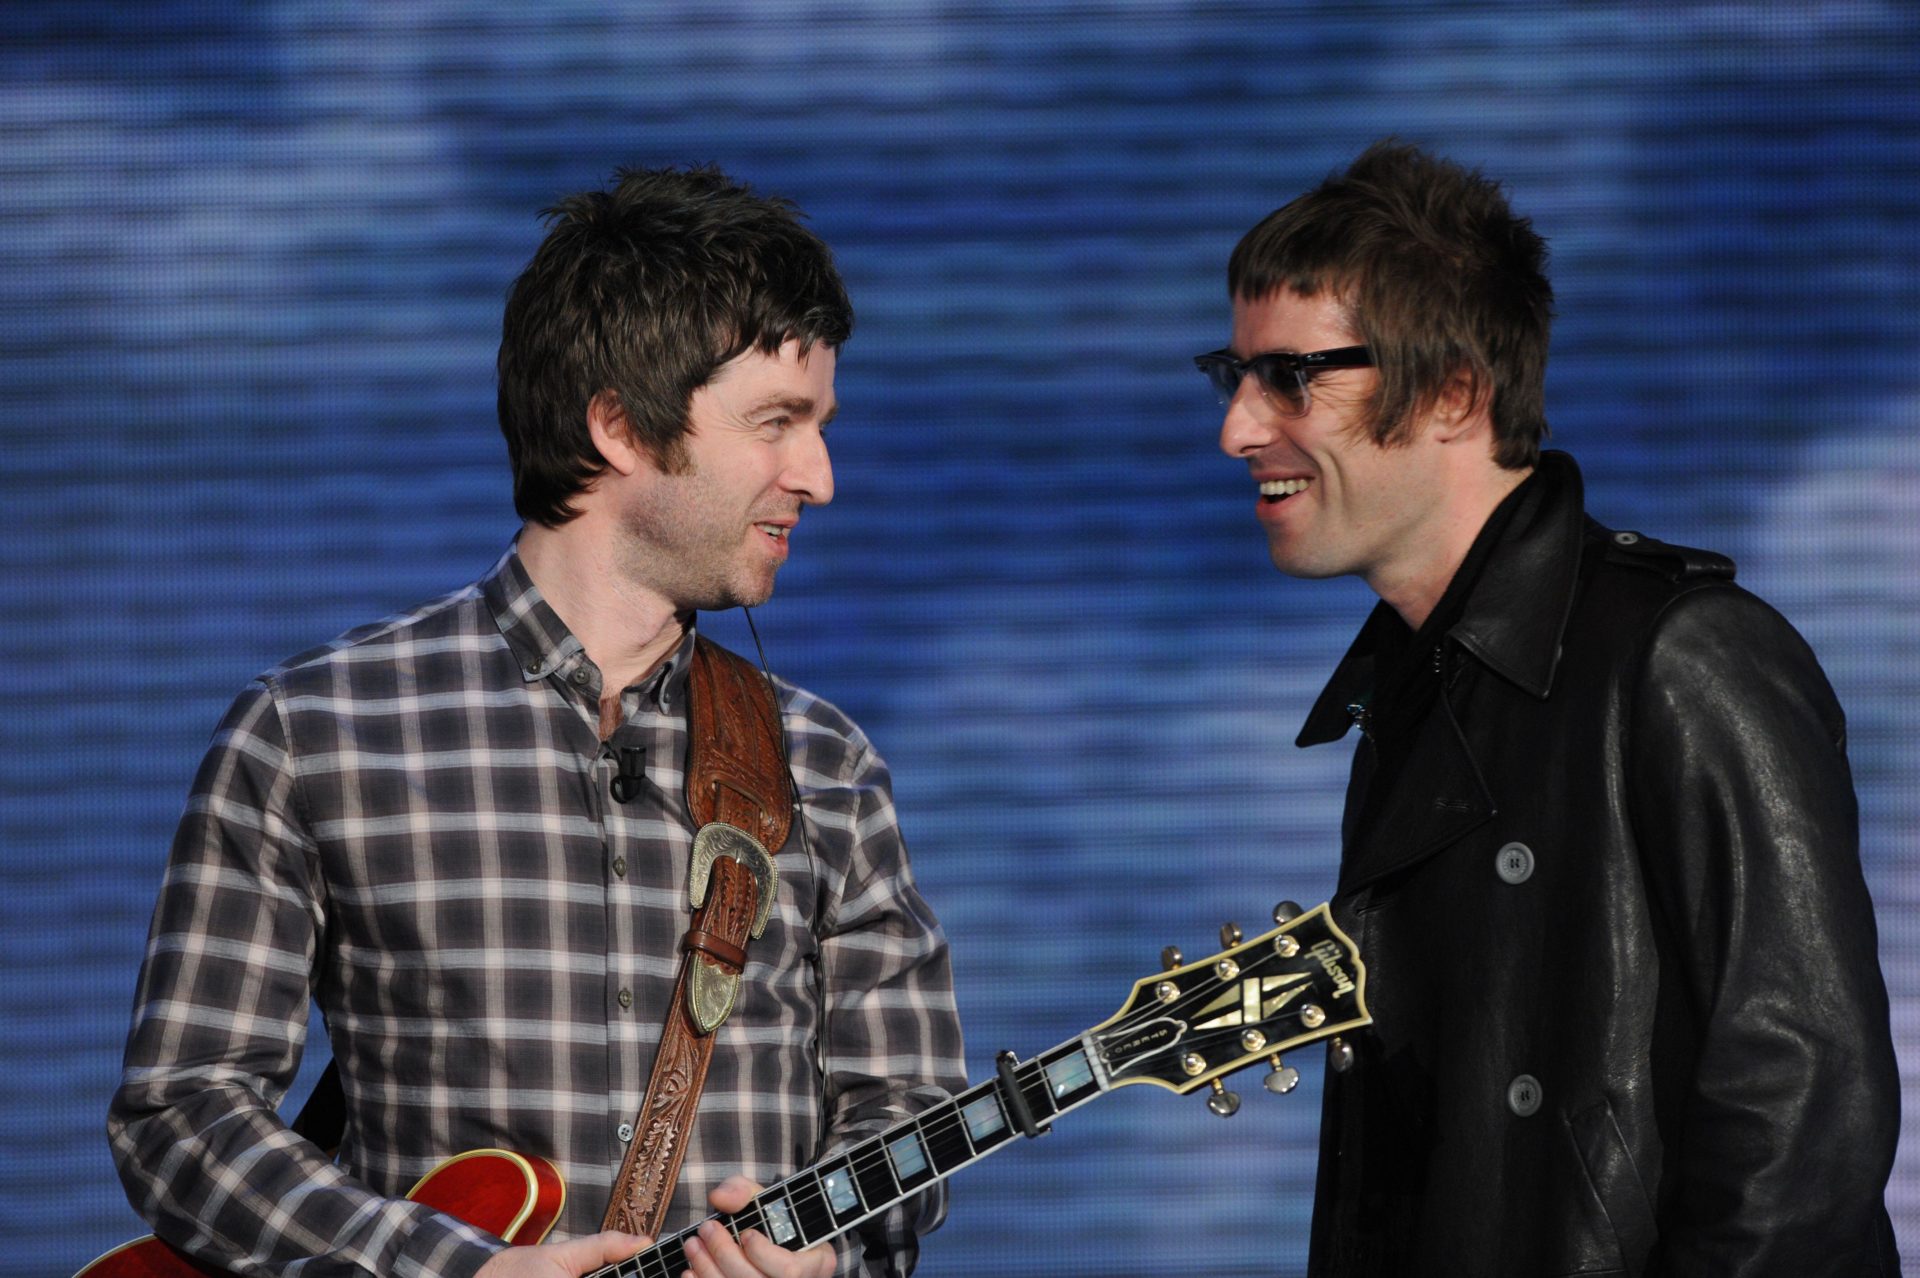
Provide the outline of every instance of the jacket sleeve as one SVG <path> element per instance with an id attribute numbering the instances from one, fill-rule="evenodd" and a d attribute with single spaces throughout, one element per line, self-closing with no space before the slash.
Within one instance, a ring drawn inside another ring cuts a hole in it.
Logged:
<path id="1" fill-rule="evenodd" d="M 132 1204 L 161 1238 L 213 1267 L 239 1275 L 393 1275 L 467 1278 L 505 1243 L 413 1202 L 382 1197 L 341 1171 L 317 1147 L 291 1133 L 275 1112 L 298 1066 L 307 1024 L 311 976 L 325 925 L 315 843 L 299 813 L 293 756 L 271 686 L 261 681 L 244 692 L 224 719 L 199 772 L 169 858 L 140 977 L 121 1083 L 111 1102 L 108 1124 L 112 1153 Z"/>
<path id="2" fill-rule="evenodd" d="M 834 905 L 822 926 L 821 955 L 827 1004 L 822 1052 L 829 1109 L 828 1155 L 940 1102 L 965 1085 L 961 1038 L 946 938 L 932 910 L 918 892 L 894 810 L 889 771 L 855 728 L 850 805 L 836 805 L 835 826 L 818 832 L 846 845 L 845 870 L 830 895 Z M 918 1256 L 918 1236 L 937 1227 L 947 1212 L 944 1180 L 877 1217 L 841 1242 L 839 1274 L 906 1275 Z"/>
<path id="3" fill-rule="evenodd" d="M 1681 969 L 1662 985 L 1682 992 L 1695 1062 L 1689 1093 L 1681 1099 L 1678 1149 L 1669 1149 L 1653 1273 L 1893 1273 L 1883 1199 L 1898 1130 L 1898 1085 L 1872 911 L 1858 856 L 1858 823 L 1840 708 L 1810 649 L 1777 612 L 1739 588 L 1713 585 L 1677 596 L 1656 622 L 1631 689 L 1630 797 L 1656 914 Z"/>

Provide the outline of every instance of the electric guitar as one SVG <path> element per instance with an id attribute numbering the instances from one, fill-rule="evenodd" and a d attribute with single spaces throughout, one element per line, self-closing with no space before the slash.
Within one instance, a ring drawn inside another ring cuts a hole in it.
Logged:
<path id="1" fill-rule="evenodd" d="M 1238 1110 L 1239 1098 L 1224 1087 L 1223 1077 L 1262 1058 L 1271 1064 L 1265 1087 L 1278 1094 L 1293 1090 L 1299 1074 L 1281 1061 L 1281 1052 L 1372 1023 L 1365 1006 L 1365 968 L 1355 947 L 1323 905 L 1305 913 L 1285 902 L 1274 913 L 1281 926 L 1245 942 L 1234 924 L 1222 927 L 1223 952 L 1189 964 L 1171 947 L 1161 954 L 1166 969 L 1137 982 L 1118 1013 L 1074 1038 L 1023 1063 L 1006 1051 L 997 1058 L 995 1077 L 763 1190 L 740 1211 L 717 1217 L 736 1236 L 750 1227 L 792 1251 L 830 1239 L 1019 1137 L 1038 1137 L 1060 1116 L 1119 1086 L 1148 1083 L 1182 1095 L 1209 1086 L 1208 1109 L 1224 1117 Z M 431 1171 L 407 1196 L 516 1244 L 538 1244 L 558 1217 L 566 1195 L 558 1171 L 543 1158 L 482 1149 L 446 1160 Z M 150 1236 L 112 1250 L 80 1271 L 76 1278 L 220 1278 L 165 1243 Z M 633 1257 L 595 1272 L 590 1278 L 675 1278 L 688 1268 L 683 1244 L 698 1225 L 664 1237 Z"/>

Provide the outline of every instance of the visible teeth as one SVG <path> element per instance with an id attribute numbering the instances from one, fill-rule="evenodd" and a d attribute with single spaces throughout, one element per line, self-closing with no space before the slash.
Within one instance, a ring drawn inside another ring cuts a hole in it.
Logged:
<path id="1" fill-rule="evenodd" d="M 1294 479 L 1264 481 L 1259 484 L 1259 494 L 1264 497 L 1282 497 L 1296 494 L 1306 489 L 1312 481 L 1304 478 Z"/>
<path id="2" fill-rule="evenodd" d="M 757 528 L 765 533 L 778 539 L 785 539 L 789 529 L 781 526 L 766 524 L 758 524 Z"/>

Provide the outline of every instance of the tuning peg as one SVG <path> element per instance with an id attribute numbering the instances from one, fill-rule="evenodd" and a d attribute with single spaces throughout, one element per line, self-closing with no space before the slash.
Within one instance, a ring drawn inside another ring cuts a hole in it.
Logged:
<path id="1" fill-rule="evenodd" d="M 1220 942 L 1223 947 L 1229 947 L 1237 944 L 1243 939 L 1243 933 L 1238 924 L 1230 921 L 1222 924 L 1219 933 Z"/>
<path id="2" fill-rule="evenodd" d="M 1283 900 L 1274 907 L 1272 915 L 1275 924 L 1284 924 L 1300 916 L 1302 908 L 1298 903 L 1290 900 Z"/>
<path id="3" fill-rule="evenodd" d="M 1179 967 L 1183 962 L 1183 953 L 1177 946 L 1170 945 L 1163 948 L 1160 954 L 1160 961 L 1164 970 L 1169 970 Z"/>
<path id="4" fill-rule="evenodd" d="M 1299 1082 L 1298 1070 L 1284 1064 L 1279 1054 L 1270 1058 L 1270 1071 L 1264 1079 L 1264 1085 L 1269 1092 L 1281 1095 L 1289 1093 L 1296 1088 Z"/>
<path id="5" fill-rule="evenodd" d="M 1211 1112 L 1224 1118 L 1233 1116 L 1239 1109 L 1241 1104 L 1239 1096 L 1235 1093 L 1227 1090 L 1221 1080 L 1217 1078 L 1212 1081 L 1212 1093 L 1207 1099 L 1207 1106 Z"/>

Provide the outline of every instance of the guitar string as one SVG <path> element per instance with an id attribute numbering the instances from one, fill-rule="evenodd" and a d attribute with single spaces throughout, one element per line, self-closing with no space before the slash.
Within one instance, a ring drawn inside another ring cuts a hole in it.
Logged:
<path id="1" fill-rule="evenodd" d="M 1304 949 L 1291 959 L 1282 959 L 1278 952 L 1267 948 L 1266 937 L 1255 943 L 1264 951 L 1229 981 L 1220 979 L 1217 973 L 1210 974 L 1211 989 L 1206 983 L 1190 991 L 1183 989 L 1179 998 L 1169 1003 L 1153 1003 L 1117 1018 L 1110 1029 L 1118 1031 L 1168 1015 L 1192 1015 L 1196 1006 L 1219 999 L 1219 987 L 1228 987 L 1242 980 L 1262 975 L 1265 968 L 1277 962 L 1291 963 L 1308 952 Z M 682 1243 L 696 1233 L 705 1220 L 655 1242 L 649 1249 L 596 1274 L 591 1278 L 670 1278 L 676 1268 L 665 1260 L 662 1250 Z M 938 1114 L 930 1113 L 900 1125 L 902 1130 L 916 1128 L 923 1137 L 946 1138 L 966 1124 L 965 1108 L 955 1100 L 943 1103 Z M 858 1177 L 886 1165 L 891 1176 L 893 1159 L 887 1148 L 895 1142 L 883 1139 L 885 1132 L 864 1140 L 847 1152 L 846 1168 Z M 792 1187 L 809 1179 L 824 1182 L 817 1168 L 806 1168 L 758 1193 L 740 1212 L 730 1214 L 735 1222 L 751 1211 L 760 1215 L 762 1233 L 767 1233 L 767 1215 L 763 1204 L 772 1200 L 793 1197 Z M 1015 1068 L 1016 1082 L 1025 1093 L 1031 1084 L 1039 1084 L 1044 1091 L 1049 1079 L 1045 1066 L 1037 1057 Z M 918 1191 L 905 1191 L 876 1210 L 882 1210 Z M 813 1244 L 796 1236 L 789 1251 Z M 812 1242 L 820 1242 L 846 1231 L 844 1226 Z M 1281 1049 L 1264 1047 L 1248 1055 L 1257 1056 Z M 875 1146 L 869 1155 L 858 1152 L 863 1145 Z M 827 1200 L 823 1182 L 818 1185 L 820 1198 Z M 1312 965 L 1299 973 L 1312 978 Z M 981 1153 L 972 1152 L 966 1162 L 977 1160 Z M 1210 1032 L 1222 1036 L 1229 1031 L 1224 1028 Z M 637 1264 L 643 1267 L 628 1270 L 624 1266 Z M 974 1150 L 973 1141 L 969 1133 L 968 1148 Z M 982 1097 L 997 1095 L 990 1089 Z M 1004 1103 L 999 1107 L 1005 1120 Z M 657 1263 L 658 1270 L 645 1267 Z M 833 1213 L 828 1203 L 831 1224 Z"/>

